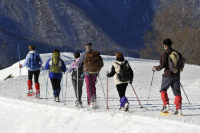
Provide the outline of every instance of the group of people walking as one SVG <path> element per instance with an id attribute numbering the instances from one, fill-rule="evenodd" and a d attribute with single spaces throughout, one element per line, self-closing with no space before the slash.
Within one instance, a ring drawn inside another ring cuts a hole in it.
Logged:
<path id="1" fill-rule="evenodd" d="M 68 69 L 61 58 L 59 49 L 55 49 L 52 54 L 52 57 L 46 62 L 45 69 L 49 71 L 49 77 L 53 88 L 54 100 L 58 102 L 60 101 L 59 96 L 61 90 L 61 86 L 62 72 L 71 73 L 71 80 L 74 90 L 76 98 L 75 102 L 76 106 L 82 107 L 82 90 L 84 79 L 86 83 L 87 101 L 88 108 L 95 109 L 97 100 L 96 95 L 96 86 L 97 78 L 98 74 L 103 66 L 103 61 L 100 55 L 97 51 L 92 50 L 93 46 L 91 42 L 87 42 L 85 46 L 86 51 L 82 53 L 76 52 L 74 54 L 74 61 L 70 65 Z M 171 87 L 175 96 L 174 104 L 176 105 L 176 110 L 175 114 L 182 114 L 181 110 L 182 100 L 180 88 L 180 74 L 181 70 L 179 67 L 176 72 L 170 68 L 175 68 L 175 66 L 172 66 L 170 62 L 171 58 L 171 53 L 176 51 L 172 49 L 172 43 L 170 39 L 164 39 L 163 43 L 165 51 L 163 53 L 160 60 L 160 65 L 152 67 L 153 71 L 159 71 L 165 68 L 164 73 L 162 79 L 162 83 L 160 93 L 161 91 L 161 98 L 163 102 L 163 109 L 160 111 L 164 113 L 170 111 L 169 100 L 167 93 L 168 88 Z M 124 58 L 123 52 L 117 52 L 115 56 L 116 56 L 116 60 L 111 68 L 111 72 L 106 74 L 107 77 L 114 77 L 114 82 L 116 86 L 119 95 L 120 101 L 120 110 L 128 111 L 129 107 L 129 103 L 127 98 L 125 94 L 126 93 L 126 89 L 129 83 L 132 84 L 133 80 L 133 71 L 131 67 L 128 62 Z M 40 70 L 42 67 L 43 62 L 40 56 L 36 51 L 35 47 L 31 44 L 29 47 L 29 52 L 26 57 L 25 62 L 21 65 L 20 63 L 19 67 L 22 68 L 26 66 L 28 70 L 28 94 L 33 93 L 32 82 L 32 78 L 34 74 L 36 94 L 35 98 L 40 98 L 40 85 L 38 80 L 39 78 Z"/>

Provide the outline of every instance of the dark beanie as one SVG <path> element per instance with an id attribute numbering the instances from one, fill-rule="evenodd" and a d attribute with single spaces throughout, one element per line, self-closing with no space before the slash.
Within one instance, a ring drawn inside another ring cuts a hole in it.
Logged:
<path id="1" fill-rule="evenodd" d="M 172 44 L 171 40 L 169 39 L 165 39 L 163 42 L 164 45 L 171 46 Z"/>
<path id="2" fill-rule="evenodd" d="M 92 46 L 92 43 L 91 42 L 87 42 L 85 46 Z"/>

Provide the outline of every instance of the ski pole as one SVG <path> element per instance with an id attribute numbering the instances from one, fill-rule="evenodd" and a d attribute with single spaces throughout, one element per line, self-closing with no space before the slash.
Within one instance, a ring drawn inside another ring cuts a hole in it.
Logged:
<path id="1" fill-rule="evenodd" d="M 184 90 L 184 93 L 189 103 L 192 110 L 194 110 L 186 94 L 181 83 L 179 84 L 181 85 L 183 92 Z"/>
<path id="2" fill-rule="evenodd" d="M 65 104 L 63 105 L 66 105 L 66 98 L 67 86 L 67 77 L 68 73 L 66 71 L 66 85 L 65 98 Z"/>
<path id="3" fill-rule="evenodd" d="M 136 92 L 132 84 L 131 85 L 136 96 L 140 105 L 140 108 L 143 109 L 143 107 L 140 102 L 138 97 L 137 96 Z"/>
<path id="4" fill-rule="evenodd" d="M 19 60 L 19 66 L 20 64 L 20 56 L 19 45 L 18 43 L 18 48 Z M 19 98 L 21 98 L 21 81 L 20 84 L 20 94 Z M 20 76 L 20 81 L 21 79 L 21 68 L 19 68 Z"/>
<path id="5" fill-rule="evenodd" d="M 46 81 L 45 76 L 44 78 L 44 74 L 43 72 L 43 77 L 45 82 L 45 86 L 47 84 Z M 48 96 L 50 94 L 48 90 Z M 48 78 L 48 77 L 47 76 L 47 78 Z"/>
<path id="6" fill-rule="evenodd" d="M 99 73 L 99 77 L 101 84 L 102 88 L 105 100 L 106 102 L 106 98 L 103 86 L 102 81 Z"/>
<path id="7" fill-rule="evenodd" d="M 47 78 L 46 91 L 46 98 L 47 100 L 47 96 L 48 86 L 48 81 L 49 71 L 48 74 Z"/>
<path id="8" fill-rule="evenodd" d="M 78 83 L 78 66 L 77 69 L 77 99 L 78 107 L 80 105 L 79 98 Z"/>
<path id="9" fill-rule="evenodd" d="M 107 111 L 108 109 L 108 76 L 107 78 Z M 108 75 L 108 70 L 107 73 Z"/>
<path id="10" fill-rule="evenodd" d="M 146 109 L 147 110 L 148 103 L 150 95 L 152 85 L 153 81 L 154 73 L 156 71 L 153 71 L 153 74 L 151 84 L 149 94 L 147 102 Z"/>
<path id="11" fill-rule="evenodd" d="M 63 72 L 62 74 L 62 100 L 63 98 Z"/>

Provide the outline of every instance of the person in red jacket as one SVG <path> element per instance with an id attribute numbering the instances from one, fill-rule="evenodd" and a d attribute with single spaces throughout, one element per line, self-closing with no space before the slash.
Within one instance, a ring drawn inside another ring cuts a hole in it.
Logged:
<path id="1" fill-rule="evenodd" d="M 162 79 L 162 83 L 160 93 L 161 91 L 161 98 L 163 102 L 163 109 L 161 111 L 162 113 L 166 113 L 169 112 L 170 108 L 169 104 L 169 100 L 167 92 L 168 88 L 171 86 L 173 93 L 175 96 L 174 104 L 176 105 L 176 109 L 175 114 L 182 115 L 181 107 L 182 103 L 182 100 L 180 86 L 180 72 L 176 73 L 173 73 L 169 68 L 168 60 L 170 51 L 173 51 L 172 47 L 172 43 L 170 39 L 166 39 L 163 41 L 165 52 L 163 52 L 160 60 L 160 64 L 159 66 L 155 66 L 153 67 L 153 71 L 159 71 L 165 68 L 164 73 Z"/>

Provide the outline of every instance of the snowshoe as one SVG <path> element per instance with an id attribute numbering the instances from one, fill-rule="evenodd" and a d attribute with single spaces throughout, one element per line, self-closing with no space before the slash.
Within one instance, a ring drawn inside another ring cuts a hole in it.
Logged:
<path id="1" fill-rule="evenodd" d="M 29 93 L 27 96 L 27 97 L 31 97 L 35 95 L 37 93 L 32 92 L 34 93 Z"/>

